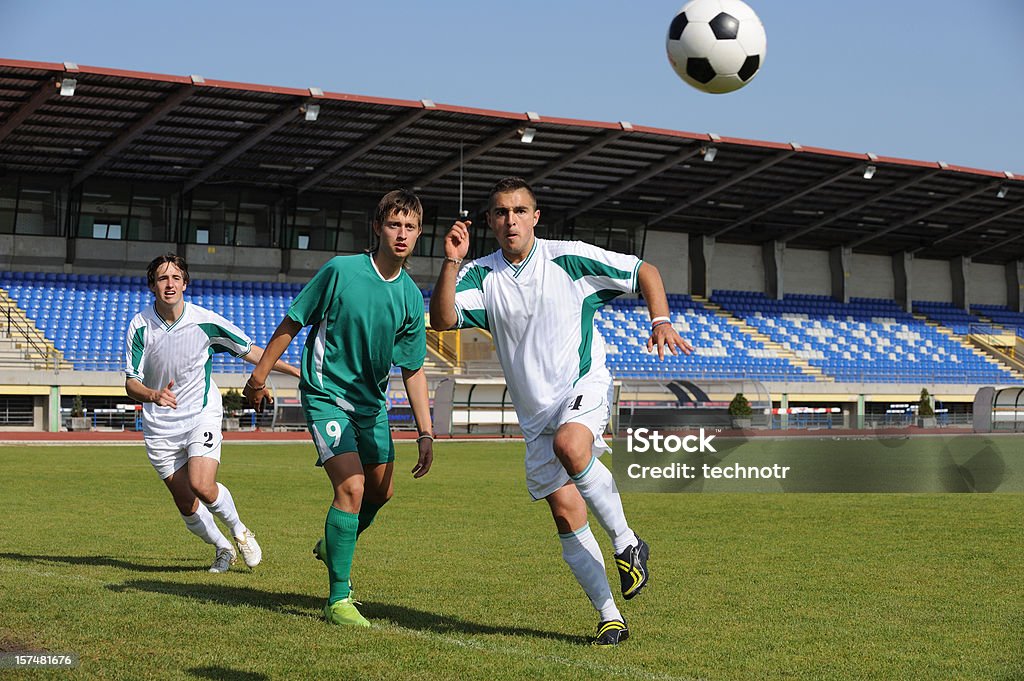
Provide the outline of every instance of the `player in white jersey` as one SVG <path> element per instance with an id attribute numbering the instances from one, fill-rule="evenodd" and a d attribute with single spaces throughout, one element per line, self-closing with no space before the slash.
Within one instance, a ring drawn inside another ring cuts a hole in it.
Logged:
<path id="1" fill-rule="evenodd" d="M 241 330 L 218 314 L 182 300 L 190 279 L 185 261 L 170 253 L 153 259 L 147 270 L 148 287 L 156 295 L 153 305 L 135 315 L 129 325 L 126 341 L 125 389 L 129 396 L 143 403 L 143 433 L 150 462 L 166 485 L 188 529 L 217 550 L 210 572 L 225 572 L 236 559 L 235 549 L 217 526 L 214 515 L 227 525 L 247 566 L 254 569 L 263 556 L 253 533 L 241 522 L 230 491 L 216 480 L 221 451 L 222 399 L 211 375 L 213 353 L 227 352 L 256 364 L 264 352 Z M 298 377 L 299 369 L 280 361 L 274 369 Z"/>
<path id="2" fill-rule="evenodd" d="M 647 583 L 649 546 L 629 528 L 611 472 L 597 458 L 609 449 L 602 436 L 609 417 L 611 378 L 604 364 L 604 343 L 593 322 L 595 311 L 620 293 L 642 292 L 652 318 L 652 330 L 646 346 L 663 358 L 666 351 L 689 353 L 693 348 L 672 329 L 664 287 L 657 269 L 633 256 L 610 252 L 584 243 L 536 239 L 533 231 L 541 216 L 532 190 L 522 178 L 505 178 L 491 190 L 487 219 L 501 249 L 458 269 L 469 250 L 469 221 L 457 221 L 445 238 L 445 260 L 431 299 L 431 326 L 437 330 L 474 327 L 490 330 L 526 443 L 526 487 L 535 499 L 547 499 L 561 540 L 563 557 L 600 616 L 595 644 L 614 645 L 629 638 L 629 630 L 611 595 L 601 551 L 587 523 L 587 506 L 612 539 L 623 597 L 634 598 Z"/>

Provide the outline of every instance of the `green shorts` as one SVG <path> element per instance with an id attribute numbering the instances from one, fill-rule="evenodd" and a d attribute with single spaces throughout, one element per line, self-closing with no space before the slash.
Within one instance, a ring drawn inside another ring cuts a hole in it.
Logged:
<path id="1" fill-rule="evenodd" d="M 317 466 L 322 466 L 330 457 L 350 452 L 357 452 L 363 465 L 391 463 L 395 459 L 395 450 L 391 436 L 387 412 L 383 408 L 373 423 L 365 423 L 360 427 L 352 417 L 340 411 L 336 418 L 318 420 L 313 422 L 308 426 L 318 453 Z"/>

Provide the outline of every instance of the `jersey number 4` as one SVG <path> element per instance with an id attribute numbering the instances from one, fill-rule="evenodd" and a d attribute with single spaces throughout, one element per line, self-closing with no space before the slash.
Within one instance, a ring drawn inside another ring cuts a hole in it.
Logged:
<path id="1" fill-rule="evenodd" d="M 581 406 L 583 395 L 577 395 L 575 399 L 569 408 L 571 410 L 580 410 Z"/>

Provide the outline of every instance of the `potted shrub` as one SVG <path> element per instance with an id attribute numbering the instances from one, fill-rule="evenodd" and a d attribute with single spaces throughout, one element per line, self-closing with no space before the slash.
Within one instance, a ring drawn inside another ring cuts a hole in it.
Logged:
<path id="1" fill-rule="evenodd" d="M 246 404 L 245 399 L 238 389 L 233 388 L 226 391 L 222 398 L 223 412 L 223 429 L 227 431 L 235 431 L 239 430 L 240 424 L 240 412 L 245 408 Z"/>
<path id="2" fill-rule="evenodd" d="M 86 431 L 90 429 L 89 419 L 86 415 L 82 398 L 80 395 L 76 395 L 73 400 L 71 411 L 71 431 Z"/>
<path id="3" fill-rule="evenodd" d="M 931 396 L 926 388 L 922 388 L 918 406 L 918 426 L 925 428 L 934 428 L 937 424 Z"/>
<path id="4" fill-rule="evenodd" d="M 728 411 L 731 418 L 733 428 L 738 429 L 747 429 L 751 428 L 752 421 L 751 417 L 753 412 L 748 400 L 742 393 L 737 393 L 729 404 Z"/>

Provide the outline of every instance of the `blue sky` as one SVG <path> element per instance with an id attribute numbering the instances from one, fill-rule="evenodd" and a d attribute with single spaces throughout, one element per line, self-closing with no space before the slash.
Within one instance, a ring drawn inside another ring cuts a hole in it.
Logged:
<path id="1" fill-rule="evenodd" d="M 666 60 L 663 39 L 682 0 L 611 1 L 523 0 L 514 3 L 389 1 L 219 2 L 114 2 L 110 0 L 0 0 L 0 57 L 86 64 L 293 87 L 317 86 L 330 91 L 407 99 L 426 98 L 449 104 L 604 121 L 624 120 L 643 125 L 822 147 L 1024 173 L 1024 39 L 1024 3 L 1019 0 L 863 0 L 856 2 L 813 0 L 747 0 L 765 23 L 769 48 L 762 71 L 749 86 L 729 95 L 705 95 L 679 81 Z"/>

